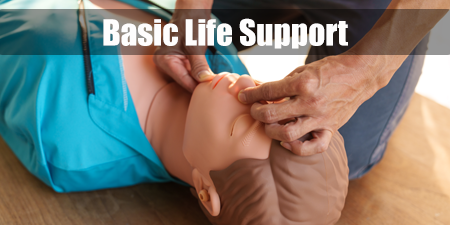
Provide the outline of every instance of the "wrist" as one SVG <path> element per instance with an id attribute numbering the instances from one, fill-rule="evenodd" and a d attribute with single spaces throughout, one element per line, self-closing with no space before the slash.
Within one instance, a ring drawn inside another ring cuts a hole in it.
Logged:
<path id="1" fill-rule="evenodd" d="M 394 74 L 402 64 L 405 59 L 406 59 L 407 55 L 378 55 L 358 54 L 358 52 L 363 52 L 353 48 L 343 54 L 348 55 L 352 55 L 351 59 L 353 60 L 354 66 L 361 69 L 360 74 L 363 74 L 371 84 L 377 91 L 387 85 Z"/>
<path id="2" fill-rule="evenodd" d="M 172 17 L 171 22 L 176 24 L 180 22 L 183 24 L 185 19 L 210 19 L 211 17 L 211 9 L 213 1 L 214 0 L 177 0 L 176 4 L 176 8 Z"/>

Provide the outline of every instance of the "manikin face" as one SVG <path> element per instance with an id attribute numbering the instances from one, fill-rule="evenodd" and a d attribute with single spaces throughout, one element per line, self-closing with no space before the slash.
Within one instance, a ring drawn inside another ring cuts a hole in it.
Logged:
<path id="1" fill-rule="evenodd" d="M 213 216 L 218 214 L 220 209 L 220 200 L 214 199 L 215 189 L 209 174 L 210 170 L 221 170 L 227 167 L 234 162 L 240 159 L 250 158 L 259 159 L 267 159 L 269 155 L 271 140 L 264 132 L 264 127 L 262 123 L 253 119 L 250 114 L 250 109 L 251 105 L 244 105 L 238 101 L 237 96 L 239 91 L 246 88 L 255 86 L 253 79 L 249 76 L 240 76 L 236 74 L 225 73 L 217 75 L 211 82 L 200 83 L 195 90 L 191 99 L 187 116 L 183 148 L 184 155 L 190 164 L 194 169 L 193 178 L 197 192 L 204 190 L 208 191 L 211 197 L 210 201 L 205 201 L 205 206 Z"/>

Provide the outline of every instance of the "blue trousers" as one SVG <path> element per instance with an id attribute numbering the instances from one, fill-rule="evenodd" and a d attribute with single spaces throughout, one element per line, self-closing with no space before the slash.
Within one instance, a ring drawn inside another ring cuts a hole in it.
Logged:
<path id="1" fill-rule="evenodd" d="M 362 104 L 352 117 L 339 131 L 344 137 L 350 171 L 349 178 L 353 179 L 361 177 L 380 161 L 386 149 L 387 143 L 405 112 L 420 76 L 429 38 L 428 34 L 416 47 L 396 72 L 387 86 L 381 89 L 371 98 Z M 256 23 L 265 23 L 304 22 L 308 24 L 317 23 L 325 24 L 343 20 L 350 24 L 347 33 L 348 39 L 358 41 L 370 30 L 390 3 L 390 0 L 215 0 L 213 7 L 213 12 L 222 22 L 231 24 L 234 28 L 240 20 L 251 14 Z M 325 46 L 311 47 L 306 63 L 309 63 L 327 56 L 340 54 L 353 46 L 336 46 Z M 271 9 L 272 13 L 268 15 L 260 13 L 262 15 L 253 15 L 251 9 Z M 239 37 L 233 37 L 236 47 L 240 50 L 246 48 L 239 44 Z M 236 10 L 232 13 L 224 9 L 248 9 L 246 10 Z M 382 9 L 368 12 L 360 9 Z M 322 8 L 335 10 L 317 10 Z M 276 9 L 281 9 L 277 14 Z"/>

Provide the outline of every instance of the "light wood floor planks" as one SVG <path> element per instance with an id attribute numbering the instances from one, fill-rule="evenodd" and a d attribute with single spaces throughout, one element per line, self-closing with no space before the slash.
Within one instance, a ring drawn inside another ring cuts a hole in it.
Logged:
<path id="1" fill-rule="evenodd" d="M 419 224 L 423 225 L 440 224 L 450 224 L 450 110 L 422 96 L 415 94 L 409 107 L 403 119 L 390 140 L 385 156 L 377 166 L 363 178 L 350 182 L 349 191 L 345 207 L 339 225 L 350 224 L 371 224 L 375 225 L 386 224 L 406 224 L 410 225 Z"/>
<path id="2" fill-rule="evenodd" d="M 383 160 L 366 176 L 350 183 L 347 201 L 339 225 L 390 224 L 450 224 L 450 110 L 428 99 L 415 94 L 402 122 L 393 135 Z M 194 225 L 209 224 L 187 188 L 174 184 L 147 184 L 124 188 L 81 193 L 57 194 L 26 171 L 4 142 L 0 138 L 0 225 L 64 225 L 68 224 L 109 225 L 119 224 L 139 225 L 143 224 L 162 225 Z"/>

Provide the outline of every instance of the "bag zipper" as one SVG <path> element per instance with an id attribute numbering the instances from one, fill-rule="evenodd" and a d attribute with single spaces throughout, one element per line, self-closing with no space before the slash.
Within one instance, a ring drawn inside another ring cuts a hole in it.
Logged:
<path id="1" fill-rule="evenodd" d="M 82 33 L 82 43 L 83 53 L 85 72 L 88 94 L 94 94 L 95 96 L 95 89 L 93 77 L 92 64 L 90 55 L 89 42 L 88 37 L 87 22 L 85 13 L 85 9 L 83 0 L 79 0 L 79 14 L 78 18 Z"/>

